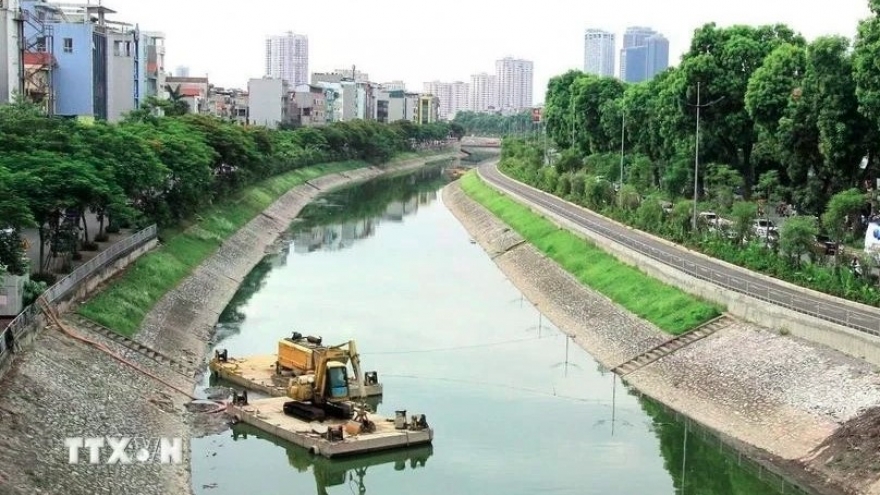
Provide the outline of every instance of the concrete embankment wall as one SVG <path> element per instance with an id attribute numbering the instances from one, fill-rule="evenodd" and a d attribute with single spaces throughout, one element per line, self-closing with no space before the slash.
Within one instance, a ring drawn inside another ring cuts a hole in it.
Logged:
<path id="1" fill-rule="evenodd" d="M 636 267 L 652 277 L 709 301 L 725 306 L 731 315 L 770 329 L 778 330 L 834 349 L 864 360 L 876 366 L 880 366 L 880 338 L 771 303 L 722 287 L 711 282 L 694 277 L 673 267 L 648 257 L 603 236 L 580 226 L 539 205 L 532 204 L 517 194 L 505 191 L 503 192 L 556 224 L 571 231 L 580 237 L 588 239 L 623 262 Z M 859 304 L 796 286 L 760 274 L 748 273 L 763 279 L 784 284 L 788 287 L 828 301 L 828 305 L 842 305 L 857 311 Z M 743 268 L 722 262 L 726 266 L 740 273 L 747 272 Z M 715 262 L 719 261 L 697 252 L 689 251 L 693 255 Z M 676 246 L 667 240 L 651 236 L 659 242 Z M 631 228 L 613 220 L 602 217 L 626 228 Z"/>

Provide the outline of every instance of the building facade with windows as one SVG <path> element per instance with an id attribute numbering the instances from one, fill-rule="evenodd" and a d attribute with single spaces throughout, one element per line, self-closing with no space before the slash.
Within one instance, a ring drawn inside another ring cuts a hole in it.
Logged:
<path id="1" fill-rule="evenodd" d="M 585 31 L 584 40 L 584 73 L 600 76 L 614 77 L 615 55 L 615 44 L 616 42 L 614 33 L 599 29 L 592 28 Z"/>
<path id="2" fill-rule="evenodd" d="M 469 84 L 461 81 L 449 82 L 434 81 L 424 83 L 423 88 L 424 93 L 434 95 L 439 98 L 439 119 L 452 120 L 458 112 L 468 110 L 469 106 L 468 98 L 469 96 Z"/>
<path id="3" fill-rule="evenodd" d="M 418 96 L 418 101 L 416 115 L 415 114 L 417 124 L 428 124 L 436 122 L 439 120 L 439 109 L 440 107 L 439 98 L 430 94 L 423 94 Z"/>
<path id="4" fill-rule="evenodd" d="M 496 62 L 496 76 L 498 109 L 504 113 L 514 113 L 533 107 L 533 61 L 507 57 Z"/>
<path id="5" fill-rule="evenodd" d="M 468 110 L 476 112 L 491 112 L 496 110 L 498 106 L 497 95 L 497 76 L 486 73 L 479 73 L 471 76 L 468 91 Z"/>
<path id="6" fill-rule="evenodd" d="M 669 44 L 666 38 L 649 27 L 628 27 L 623 38 L 623 46 L 620 51 L 620 76 L 621 80 L 632 83 L 637 83 L 651 79 L 658 73 L 668 68 L 668 58 Z"/>
<path id="7" fill-rule="evenodd" d="M 288 32 L 283 35 L 277 36 L 270 36 L 266 39 L 265 50 L 265 75 L 270 78 L 285 80 L 291 87 L 308 83 L 309 69 L 309 44 L 307 36 Z"/>
<path id="8" fill-rule="evenodd" d="M 76 118 L 118 120 L 141 105 L 146 96 L 162 96 L 161 88 L 164 68 L 164 50 L 160 33 L 143 33 L 134 25 L 111 20 L 106 17 L 117 12 L 100 5 L 89 4 L 51 3 L 44 0 L 21 0 L 23 24 L 19 45 L 23 46 L 29 69 L 25 71 L 25 82 L 19 86 L 27 89 L 36 101 L 40 91 L 46 95 L 43 99 L 47 113 Z M 41 91 L 37 86 L 46 86 Z"/>

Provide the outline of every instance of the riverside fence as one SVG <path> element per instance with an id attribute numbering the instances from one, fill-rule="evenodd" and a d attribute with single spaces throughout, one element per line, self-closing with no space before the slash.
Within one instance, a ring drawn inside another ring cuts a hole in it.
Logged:
<path id="1" fill-rule="evenodd" d="M 74 293 L 85 282 L 102 269 L 151 241 L 157 237 L 157 225 L 152 225 L 140 231 L 115 243 L 59 280 L 52 286 L 47 289 L 43 295 L 46 301 L 51 304 L 60 301 Z M 32 304 L 27 307 L 0 332 L 0 375 L 11 360 L 17 343 L 24 341 L 28 334 L 37 330 L 40 310 L 37 304 Z"/>

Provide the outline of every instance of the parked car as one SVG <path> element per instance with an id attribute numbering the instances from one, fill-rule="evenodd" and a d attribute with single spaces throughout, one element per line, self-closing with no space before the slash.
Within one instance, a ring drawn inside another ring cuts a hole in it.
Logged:
<path id="1" fill-rule="evenodd" d="M 832 241 L 830 237 L 823 235 L 818 235 L 815 240 L 814 247 L 814 254 L 821 256 L 835 256 L 839 254 L 843 254 L 843 247 L 839 242 Z"/>
<path id="2" fill-rule="evenodd" d="M 764 238 L 769 238 L 778 237 L 778 232 L 773 222 L 766 218 L 759 218 L 754 221 L 752 228 L 753 232 L 757 237 Z"/>
<path id="3" fill-rule="evenodd" d="M 710 227 L 715 227 L 719 218 L 717 214 L 713 212 L 700 212 L 699 217 L 702 221 L 704 223 Z"/>

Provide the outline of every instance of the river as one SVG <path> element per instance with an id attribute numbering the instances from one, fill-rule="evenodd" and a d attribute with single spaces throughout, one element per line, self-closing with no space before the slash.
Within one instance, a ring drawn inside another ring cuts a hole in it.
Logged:
<path id="1" fill-rule="evenodd" d="M 192 440 L 192 475 L 194 492 L 201 495 L 280 494 L 510 494 L 767 495 L 782 493 L 746 470 L 736 456 L 692 432 L 658 405 L 639 397 L 547 322 L 504 276 L 438 198 L 446 176 L 436 167 L 402 177 L 380 179 L 328 195 L 306 208 L 275 251 L 255 267 L 220 318 L 216 347 L 229 349 L 230 356 L 274 353 L 278 339 L 296 332 L 322 336 L 327 343 L 357 340 L 365 370 L 377 370 L 385 391 L 378 412 L 392 417 L 396 408 L 424 414 L 435 431 L 434 446 L 334 461 L 319 458 L 242 424 L 224 432 Z"/>

